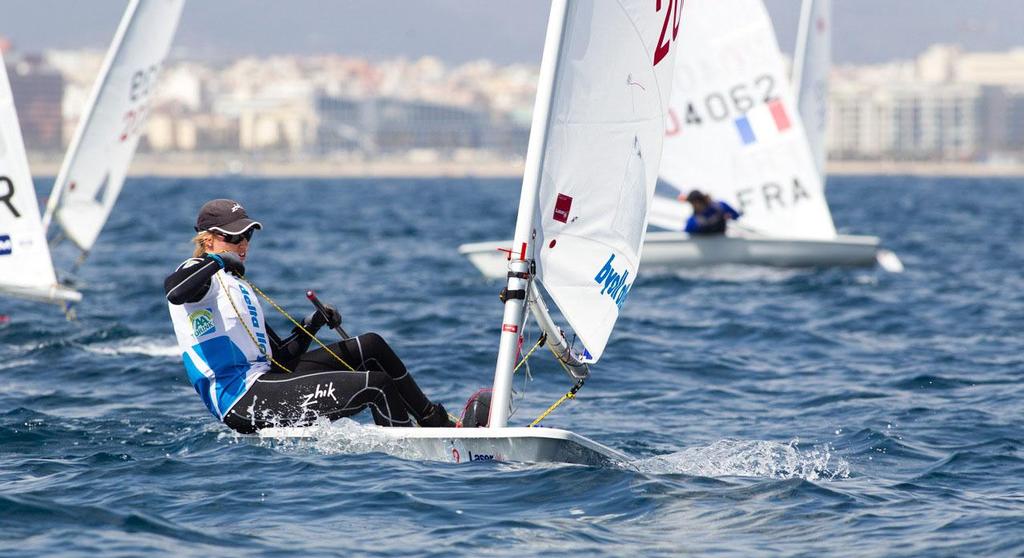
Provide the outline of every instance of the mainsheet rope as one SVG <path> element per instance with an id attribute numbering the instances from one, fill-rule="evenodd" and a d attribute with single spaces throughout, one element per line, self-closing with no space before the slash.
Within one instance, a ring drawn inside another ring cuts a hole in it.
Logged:
<path id="1" fill-rule="evenodd" d="M 586 379 L 584 378 L 577 381 L 575 385 L 565 394 L 549 407 L 528 426 L 532 428 L 536 426 L 566 401 L 575 398 L 577 393 L 582 387 Z M 542 345 L 544 344 L 547 338 L 547 332 L 542 332 L 540 337 L 534 345 L 514 368 L 513 373 L 526 363 L 528 358 Z M 567 373 L 571 373 L 569 369 L 551 345 L 547 346 L 555 358 Z"/>
<path id="2" fill-rule="evenodd" d="M 561 397 L 530 424 L 531 428 L 536 426 L 563 403 L 570 399 L 574 399 L 577 393 L 584 383 L 585 379 L 581 378 L 566 394 Z"/>

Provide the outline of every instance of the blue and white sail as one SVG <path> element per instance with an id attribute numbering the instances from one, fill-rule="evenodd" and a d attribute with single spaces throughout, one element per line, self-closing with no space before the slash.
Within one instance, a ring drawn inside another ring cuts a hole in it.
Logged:
<path id="1" fill-rule="evenodd" d="M 832 39 L 831 0 L 803 0 L 802 10 L 793 67 L 793 82 L 796 94 L 796 98 L 816 167 L 824 182 L 827 153 L 827 129 L 829 82 L 829 75 L 831 64 L 831 43 Z"/>
<path id="2" fill-rule="evenodd" d="M 834 240 L 836 232 L 793 94 L 769 16 L 761 0 L 718 0 L 686 3 L 682 14 L 688 25 L 681 35 L 661 172 L 662 179 L 682 193 L 696 188 L 736 207 L 744 215 L 737 225 L 765 236 L 780 238 Z"/>
<path id="3" fill-rule="evenodd" d="M 131 0 L 122 19 L 93 90 L 87 108 L 79 124 L 54 185 L 43 221 L 44 227 L 49 228 L 52 219 L 59 225 L 63 234 L 85 253 L 91 249 L 106 222 L 120 192 L 145 124 L 158 78 L 174 37 L 185 0 Z"/>
<path id="4" fill-rule="evenodd" d="M 0 54 L 0 293 L 45 302 L 74 302 L 80 300 L 80 294 L 59 285 L 41 224 L 40 213 L 5 65 Z"/>

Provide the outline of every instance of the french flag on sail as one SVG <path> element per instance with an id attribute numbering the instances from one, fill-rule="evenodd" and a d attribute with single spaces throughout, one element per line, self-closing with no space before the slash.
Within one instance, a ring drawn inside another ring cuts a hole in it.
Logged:
<path id="1" fill-rule="evenodd" d="M 761 104 L 735 120 L 735 124 L 741 140 L 744 145 L 750 145 L 774 138 L 791 127 L 790 120 L 781 99 L 776 99 L 765 104 Z"/>

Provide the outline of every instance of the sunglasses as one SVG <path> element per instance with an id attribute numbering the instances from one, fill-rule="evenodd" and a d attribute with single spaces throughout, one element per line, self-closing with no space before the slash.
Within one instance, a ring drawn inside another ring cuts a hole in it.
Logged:
<path id="1" fill-rule="evenodd" d="M 231 235 L 220 233 L 216 233 L 221 237 L 224 242 L 235 245 L 240 244 L 244 240 L 250 240 L 256 229 L 252 228 L 240 234 L 235 234 Z"/>

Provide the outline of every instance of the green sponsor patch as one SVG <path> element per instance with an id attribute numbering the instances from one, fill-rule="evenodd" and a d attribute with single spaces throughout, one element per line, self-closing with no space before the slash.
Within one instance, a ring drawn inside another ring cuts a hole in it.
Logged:
<path id="1" fill-rule="evenodd" d="M 216 331 L 212 312 L 206 308 L 192 312 L 188 316 L 193 329 L 193 335 L 197 338 L 212 333 Z"/>

